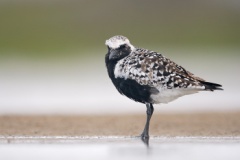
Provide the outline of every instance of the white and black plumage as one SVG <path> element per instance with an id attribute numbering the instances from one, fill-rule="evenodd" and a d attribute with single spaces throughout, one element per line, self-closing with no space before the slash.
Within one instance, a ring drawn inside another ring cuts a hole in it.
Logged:
<path id="1" fill-rule="evenodd" d="M 182 96 L 191 94 L 196 93 L 199 91 L 208 91 L 221 90 L 221 85 L 214 83 L 207 82 L 201 78 L 197 77 L 179 65 L 159 53 L 145 49 L 141 48 L 135 48 L 126 37 L 122 36 L 115 36 L 105 41 L 108 48 L 108 52 L 105 57 L 106 66 L 108 71 L 108 74 L 118 91 L 122 94 L 133 100 L 146 104 L 147 108 L 147 121 L 144 130 L 142 134 L 142 139 L 148 139 L 149 122 L 154 109 L 152 104 L 167 103 L 172 101 Z"/>

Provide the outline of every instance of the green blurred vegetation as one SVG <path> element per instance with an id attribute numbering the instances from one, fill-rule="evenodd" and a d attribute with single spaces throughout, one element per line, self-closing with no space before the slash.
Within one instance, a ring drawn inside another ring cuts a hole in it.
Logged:
<path id="1" fill-rule="evenodd" d="M 52 0 L 37 0 L 33 1 L 25 0 L 21 1 L 14 0 L 10 1 L 0 1 L 0 56 L 7 56 L 11 53 L 11 56 L 46 57 L 59 55 L 66 56 L 77 53 L 71 51 L 82 51 L 77 54 L 83 54 L 88 50 L 92 50 L 96 48 L 103 48 L 105 40 L 112 36 L 119 34 L 127 36 L 133 43 L 139 46 L 174 46 L 197 47 L 209 46 L 212 47 L 239 47 L 240 41 L 240 5 L 230 4 L 235 1 L 214 0 L 190 1 L 186 0 L 182 1 L 175 0 L 171 1 L 164 0 L 160 1 L 148 0 L 150 1 L 138 0 L 140 1 L 126 0 L 106 0 L 98 1 L 82 0 L 78 1 L 74 0 L 58 0 L 60 1 Z"/>

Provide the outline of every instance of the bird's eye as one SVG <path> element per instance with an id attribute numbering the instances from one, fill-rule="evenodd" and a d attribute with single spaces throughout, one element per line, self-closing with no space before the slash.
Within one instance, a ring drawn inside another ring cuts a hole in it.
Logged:
<path id="1" fill-rule="evenodd" d="M 119 49 L 123 49 L 126 48 L 126 45 L 124 44 L 120 46 Z"/>

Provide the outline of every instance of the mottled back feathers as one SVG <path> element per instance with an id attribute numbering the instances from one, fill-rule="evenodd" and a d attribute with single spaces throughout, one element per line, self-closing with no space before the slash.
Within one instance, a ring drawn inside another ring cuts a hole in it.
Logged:
<path id="1" fill-rule="evenodd" d="M 204 80 L 196 77 L 191 73 L 187 71 L 182 67 L 178 65 L 169 59 L 160 54 L 156 52 L 143 49 L 137 49 L 128 56 L 121 60 L 117 63 L 114 71 L 116 79 L 118 77 L 127 79 L 131 79 L 136 81 L 142 85 L 148 85 L 154 87 L 161 87 L 166 89 L 179 88 L 195 88 L 204 89 L 204 85 L 198 80 L 204 81 Z"/>

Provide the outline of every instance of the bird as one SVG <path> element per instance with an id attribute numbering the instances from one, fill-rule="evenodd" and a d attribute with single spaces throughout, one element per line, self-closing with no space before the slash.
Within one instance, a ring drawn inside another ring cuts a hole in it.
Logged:
<path id="1" fill-rule="evenodd" d="M 188 71 L 184 68 L 171 60 L 160 53 L 146 49 L 136 47 L 132 45 L 127 37 L 120 35 L 116 35 L 105 41 L 108 50 L 105 56 L 105 61 L 108 74 L 109 77 L 119 93 L 137 102 L 145 104 L 147 109 L 146 112 L 146 121 L 145 126 L 141 135 L 141 139 L 144 141 L 148 141 L 149 137 L 149 130 L 150 120 L 154 111 L 153 103 L 154 104 L 168 103 L 180 97 L 196 93 L 200 91 L 206 91 L 223 90 L 221 85 L 216 83 L 208 82 L 203 79 L 196 76 L 192 73 Z"/>

